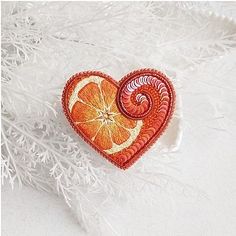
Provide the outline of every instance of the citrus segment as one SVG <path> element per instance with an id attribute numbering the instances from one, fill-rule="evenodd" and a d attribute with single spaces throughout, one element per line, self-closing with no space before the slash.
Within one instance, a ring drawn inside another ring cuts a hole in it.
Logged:
<path id="1" fill-rule="evenodd" d="M 103 95 L 106 106 L 109 107 L 115 99 L 116 94 L 117 90 L 117 88 L 112 84 L 105 80 L 104 79 L 101 83 L 101 85 L 102 95 Z"/>
<path id="2" fill-rule="evenodd" d="M 111 124 L 109 128 L 110 128 L 111 132 L 111 137 L 114 143 L 118 144 L 119 145 L 125 142 L 130 136 L 130 132 L 125 129 L 124 128 L 119 126 L 115 123 Z"/>
<path id="3" fill-rule="evenodd" d="M 137 123 L 135 120 L 133 120 L 129 119 L 124 116 L 120 114 L 116 115 L 118 116 L 114 116 L 114 118 L 115 122 L 129 129 L 135 128 L 135 127 Z"/>
<path id="4" fill-rule="evenodd" d="M 121 113 L 120 112 L 116 104 L 115 100 L 113 100 L 110 105 L 110 110 L 113 112 L 119 114 L 117 113 Z"/>
<path id="5" fill-rule="evenodd" d="M 93 121 L 84 122 L 80 123 L 76 123 L 77 127 L 79 127 L 84 134 L 91 139 L 97 134 L 97 132 L 99 129 L 101 125 L 101 122 L 97 121 L 99 120 L 95 120 Z"/>
<path id="6" fill-rule="evenodd" d="M 98 145 L 102 150 L 110 149 L 112 146 L 112 142 L 110 137 L 109 130 L 107 126 L 103 125 L 98 132 L 94 140 L 94 143 Z"/>
<path id="7" fill-rule="evenodd" d="M 93 108 L 79 101 L 77 101 L 72 108 L 71 114 L 72 118 L 75 122 L 82 122 L 90 120 L 95 119 L 98 115 L 97 111 Z"/>
<path id="8" fill-rule="evenodd" d="M 98 109 L 104 109 L 103 99 L 102 98 L 99 88 L 97 84 L 93 82 L 90 82 L 81 89 L 78 93 L 78 97 L 80 98 L 86 103 Z"/>

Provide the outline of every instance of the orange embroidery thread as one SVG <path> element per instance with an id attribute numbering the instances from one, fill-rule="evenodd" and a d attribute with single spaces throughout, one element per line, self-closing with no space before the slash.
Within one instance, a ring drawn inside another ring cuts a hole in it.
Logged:
<path id="1" fill-rule="evenodd" d="M 65 86 L 62 97 L 62 103 L 64 112 L 71 125 L 80 136 L 107 159 L 120 168 L 125 169 L 134 163 L 160 136 L 166 128 L 173 113 L 175 100 L 175 93 L 172 85 L 167 77 L 159 71 L 151 69 L 142 69 L 130 73 L 123 78 L 119 83 L 113 80 L 111 77 L 100 72 L 94 71 L 81 72 L 71 77 Z"/>

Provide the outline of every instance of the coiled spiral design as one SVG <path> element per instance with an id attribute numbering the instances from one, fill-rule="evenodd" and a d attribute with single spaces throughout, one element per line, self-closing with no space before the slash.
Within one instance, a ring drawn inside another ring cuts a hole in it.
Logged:
<path id="1" fill-rule="evenodd" d="M 118 92 L 117 101 L 119 108 L 123 114 L 132 119 L 143 119 L 148 116 L 150 116 L 150 111 L 157 112 L 164 118 L 167 112 L 169 107 L 173 105 L 174 95 L 173 88 L 166 76 L 159 71 L 146 69 L 140 70 L 138 74 L 134 74 L 134 77 L 130 77 L 130 75 L 127 75 L 128 80 L 122 79 L 120 84 L 120 88 Z"/>
<path id="2" fill-rule="evenodd" d="M 120 87 L 117 94 L 117 106 L 122 114 L 131 119 L 143 121 L 143 127 L 140 132 L 139 137 L 119 158 L 122 163 L 129 161 L 130 166 L 130 158 L 135 155 L 141 155 L 145 150 L 145 145 L 150 146 L 162 133 L 165 129 L 173 113 L 175 100 L 175 93 L 172 85 L 167 77 L 159 71 L 151 69 L 143 69 L 129 74 L 122 79 L 120 83 Z"/>

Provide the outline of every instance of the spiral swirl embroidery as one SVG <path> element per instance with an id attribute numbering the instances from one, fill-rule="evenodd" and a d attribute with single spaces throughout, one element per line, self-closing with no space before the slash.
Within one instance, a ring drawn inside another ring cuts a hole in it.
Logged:
<path id="1" fill-rule="evenodd" d="M 171 116 L 174 106 L 175 95 L 173 87 L 166 76 L 160 72 L 155 70 L 144 69 L 139 71 L 139 73 L 135 72 L 128 75 L 124 78 L 120 84 L 120 88 L 117 94 L 117 104 L 120 110 L 123 114 L 131 119 L 143 119 L 143 128 L 142 128 L 137 141 L 134 141 L 133 145 L 126 149 L 123 153 L 117 160 L 124 163 L 131 159 L 137 152 L 141 150 L 158 135 L 159 136 L 163 132 L 165 127 Z"/>

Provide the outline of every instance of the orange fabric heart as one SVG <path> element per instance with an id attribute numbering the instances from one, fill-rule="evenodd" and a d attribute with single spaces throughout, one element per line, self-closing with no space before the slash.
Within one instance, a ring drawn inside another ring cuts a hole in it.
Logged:
<path id="1" fill-rule="evenodd" d="M 123 169 L 127 168 L 135 162 L 160 136 L 166 128 L 173 113 L 175 100 L 175 93 L 172 85 L 167 77 L 159 71 L 151 69 L 142 69 L 133 72 L 125 76 L 120 82 L 115 82 L 111 77 L 100 72 L 94 71 L 81 72 L 72 76 L 65 86 L 62 97 L 62 103 L 64 112 L 71 125 L 78 134 L 96 150 L 115 165 Z"/>

